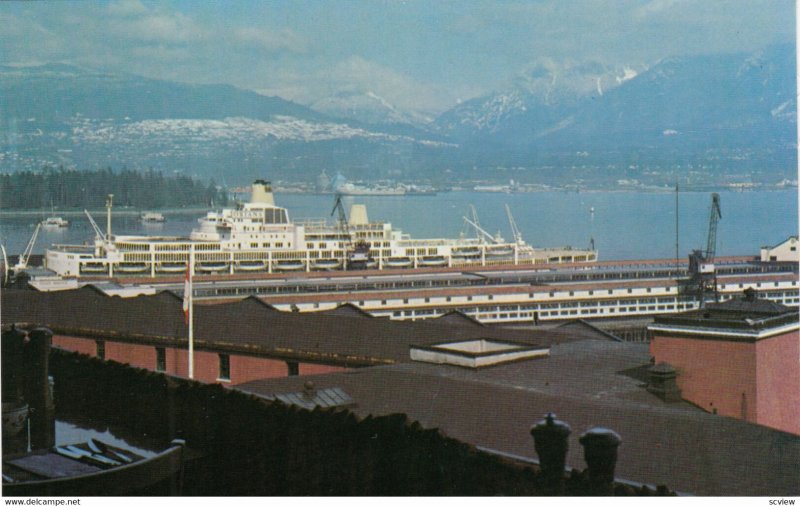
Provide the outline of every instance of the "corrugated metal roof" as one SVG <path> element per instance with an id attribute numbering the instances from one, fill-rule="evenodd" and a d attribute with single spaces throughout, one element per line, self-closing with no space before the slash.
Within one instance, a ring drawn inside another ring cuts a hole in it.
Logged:
<path id="1" fill-rule="evenodd" d="M 297 406 L 305 409 L 312 410 L 318 408 L 352 407 L 356 404 L 352 397 L 339 387 L 334 387 L 319 390 L 315 389 L 307 389 L 302 392 L 286 393 L 282 393 L 265 397 L 271 400 L 277 400 L 285 404 Z"/>

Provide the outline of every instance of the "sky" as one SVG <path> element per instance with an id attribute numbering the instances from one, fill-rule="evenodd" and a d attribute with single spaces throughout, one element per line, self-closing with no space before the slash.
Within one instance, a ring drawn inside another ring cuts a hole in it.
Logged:
<path id="1" fill-rule="evenodd" d="M 650 65 L 666 57 L 713 53 L 754 52 L 771 44 L 795 41 L 794 1 L 790 0 L 543 0 L 514 1 L 482 0 L 304 0 L 214 1 L 210 0 L 20 1 L 0 1 L 0 64 L 25 65 L 58 62 L 190 83 L 225 83 L 309 105 L 336 92 L 373 92 L 401 108 L 436 115 L 464 100 L 507 88 L 517 77 L 544 61 L 563 65 L 593 61 L 614 67 Z"/>

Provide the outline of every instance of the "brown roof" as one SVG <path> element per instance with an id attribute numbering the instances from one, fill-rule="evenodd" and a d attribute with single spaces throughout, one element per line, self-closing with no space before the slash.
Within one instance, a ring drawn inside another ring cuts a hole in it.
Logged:
<path id="1" fill-rule="evenodd" d="M 357 308 L 346 306 L 329 312 L 306 313 L 281 312 L 253 297 L 230 303 L 194 306 L 195 345 L 200 349 L 224 350 L 306 361 L 353 366 L 409 361 L 409 346 L 464 340 L 492 338 L 540 346 L 545 346 L 577 339 L 607 339 L 601 332 L 581 332 L 553 329 L 524 330 L 488 327 L 481 325 L 453 325 L 454 316 L 440 321 L 435 320 L 411 322 L 364 316 Z M 156 341 L 175 346 L 183 346 L 187 338 L 187 328 L 184 323 L 181 299 L 168 292 L 131 298 L 109 297 L 90 287 L 77 290 L 45 293 L 23 290 L 6 290 L 2 292 L 4 324 L 19 322 L 51 326 L 56 332 L 100 338 L 147 342 Z"/>
<path id="2" fill-rule="evenodd" d="M 667 404 L 647 392 L 636 371 L 650 367 L 647 345 L 604 341 L 576 341 L 553 346 L 550 358 L 470 371 L 452 366 L 409 363 L 355 370 L 313 377 L 316 388 L 342 388 L 358 405 L 352 410 L 361 416 L 404 413 L 427 428 L 439 428 L 448 435 L 474 445 L 529 458 L 536 456 L 529 428 L 550 411 L 572 426 L 567 465 L 585 469 L 579 437 L 587 429 L 597 426 L 611 428 L 622 436 L 616 476 L 649 484 L 665 484 L 674 490 L 697 495 L 799 495 L 797 472 L 800 459 L 800 437 L 739 420 L 708 414 L 685 403 Z M 291 377 L 249 383 L 235 387 L 261 396 L 301 390 L 304 378 Z"/>

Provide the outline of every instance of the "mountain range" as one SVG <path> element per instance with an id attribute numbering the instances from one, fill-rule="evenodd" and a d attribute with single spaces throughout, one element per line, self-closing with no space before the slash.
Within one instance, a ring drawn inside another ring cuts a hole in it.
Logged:
<path id="1" fill-rule="evenodd" d="M 0 67 L 0 172 L 40 168 L 46 164 L 70 167 L 147 167 L 221 179 L 238 184 L 255 176 L 307 180 L 322 171 L 341 171 L 351 179 L 484 178 L 506 177 L 497 168 L 517 168 L 516 178 L 574 179 L 578 166 L 600 178 L 619 178 L 637 171 L 664 172 L 688 170 L 718 174 L 758 173 L 770 179 L 791 176 L 796 166 L 795 50 L 792 45 L 772 46 L 754 54 L 707 55 L 665 59 L 648 66 L 613 67 L 593 62 L 537 62 L 506 89 L 461 103 L 435 118 L 404 111 L 372 92 L 341 91 L 307 106 L 226 85 L 193 85 L 60 64 L 31 67 Z"/>

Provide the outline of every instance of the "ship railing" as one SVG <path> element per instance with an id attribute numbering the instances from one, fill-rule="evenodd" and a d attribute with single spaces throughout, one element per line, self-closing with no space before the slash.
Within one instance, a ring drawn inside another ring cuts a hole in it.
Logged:
<path id="1" fill-rule="evenodd" d="M 81 253 L 90 252 L 94 252 L 94 245 L 85 245 L 63 244 L 53 244 L 47 249 L 65 252 L 74 252 Z"/>
<path id="2" fill-rule="evenodd" d="M 303 226 L 307 229 L 320 228 L 328 228 L 327 220 L 316 218 L 303 218 L 294 220 L 294 223 L 299 226 Z"/>

